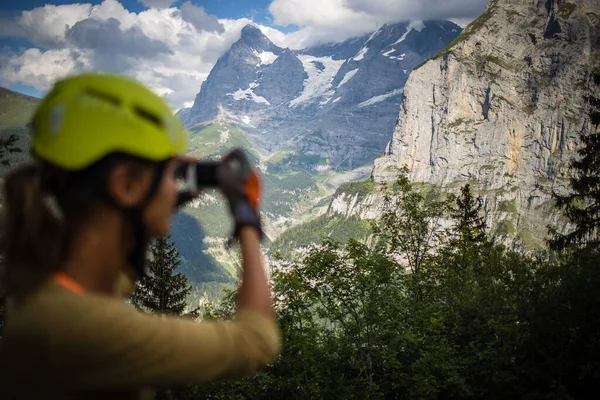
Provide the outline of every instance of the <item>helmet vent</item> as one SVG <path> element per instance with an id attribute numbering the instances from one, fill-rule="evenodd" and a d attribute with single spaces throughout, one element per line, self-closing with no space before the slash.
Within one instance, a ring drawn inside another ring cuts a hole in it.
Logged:
<path id="1" fill-rule="evenodd" d="M 89 95 L 110 103 L 116 106 L 120 105 L 120 100 L 116 97 L 106 93 L 97 90 L 92 88 L 86 88 L 85 93 Z"/>
<path id="2" fill-rule="evenodd" d="M 160 128 L 163 128 L 163 124 L 161 120 L 158 116 L 153 113 L 136 106 L 133 107 L 134 110 L 140 117 L 145 119 Z"/>

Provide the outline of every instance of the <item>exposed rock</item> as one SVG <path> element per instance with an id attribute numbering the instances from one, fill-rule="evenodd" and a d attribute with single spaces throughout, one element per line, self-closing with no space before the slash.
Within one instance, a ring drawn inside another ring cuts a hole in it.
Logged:
<path id="1" fill-rule="evenodd" d="M 578 146 L 577 134 L 598 132 L 598 125 L 593 124 L 588 98 L 599 92 L 598 82 L 594 80 L 600 64 L 600 26 L 597 22 L 600 6 L 599 1 L 583 0 L 573 1 L 493 0 L 483 15 L 466 28 L 453 44 L 412 73 L 405 87 L 397 125 L 385 156 L 375 161 L 373 176 L 379 182 L 394 180 L 402 164 L 410 167 L 412 180 L 432 183 L 447 188 L 455 188 L 471 180 L 485 197 L 485 208 L 488 220 L 496 232 L 525 245 L 540 243 L 546 234 L 546 224 L 556 222 L 557 216 L 551 205 L 551 191 L 565 191 L 568 184 L 568 165 Z"/>

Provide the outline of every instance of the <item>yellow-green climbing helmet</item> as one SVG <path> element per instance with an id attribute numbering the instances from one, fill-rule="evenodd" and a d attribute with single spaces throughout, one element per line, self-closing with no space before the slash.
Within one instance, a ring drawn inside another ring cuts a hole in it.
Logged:
<path id="1" fill-rule="evenodd" d="M 32 153 L 37 157 L 66 170 L 80 170 L 98 161 L 110 153 L 119 152 L 128 154 L 153 161 L 161 161 L 186 152 L 188 144 L 188 133 L 166 102 L 150 90 L 134 80 L 120 75 L 102 73 L 87 73 L 66 78 L 57 82 L 51 90 L 43 99 L 34 114 L 32 121 Z"/>

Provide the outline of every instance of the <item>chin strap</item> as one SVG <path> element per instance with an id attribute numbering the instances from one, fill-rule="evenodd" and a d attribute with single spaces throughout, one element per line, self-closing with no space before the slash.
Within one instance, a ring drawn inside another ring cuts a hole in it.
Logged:
<path id="1" fill-rule="evenodd" d="M 144 211 L 148 205 L 156 195 L 160 187 L 165 170 L 167 162 L 160 162 L 157 166 L 152 183 L 143 201 L 131 208 L 122 208 L 130 222 L 132 228 L 133 244 L 133 248 L 129 256 L 128 260 L 139 279 L 140 278 L 147 275 L 147 250 L 149 239 L 148 230 L 144 221 Z"/>

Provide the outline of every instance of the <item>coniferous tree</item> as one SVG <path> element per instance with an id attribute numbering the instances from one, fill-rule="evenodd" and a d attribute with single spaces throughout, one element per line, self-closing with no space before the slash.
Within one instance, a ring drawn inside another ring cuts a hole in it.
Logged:
<path id="1" fill-rule="evenodd" d="M 451 217 L 455 220 L 454 231 L 457 236 L 459 241 L 463 243 L 482 244 L 487 240 L 485 218 L 481 214 L 483 206 L 483 200 L 480 196 L 474 197 L 469 184 L 467 184 L 461 188 L 461 194 L 456 199 L 456 208 L 451 209 L 450 213 Z"/>
<path id="2" fill-rule="evenodd" d="M 139 281 L 131 297 L 131 302 L 139 309 L 156 313 L 183 316 L 187 305 L 186 299 L 192 289 L 185 274 L 174 272 L 181 265 L 179 254 L 169 236 L 156 239 L 151 248 L 151 256 L 148 267 L 149 275 Z M 195 311 L 187 315 L 196 316 Z"/>
<path id="3" fill-rule="evenodd" d="M 555 227 L 549 228 L 552 237 L 549 242 L 552 249 L 560 250 L 571 246 L 593 248 L 597 249 L 600 244 L 600 133 L 596 132 L 582 137 L 582 146 L 578 151 L 580 158 L 571 163 L 574 175 L 571 179 L 571 193 L 564 195 L 552 193 L 558 208 L 562 210 L 568 221 L 572 224 L 573 228 L 570 232 L 564 234 L 557 231 Z"/>

